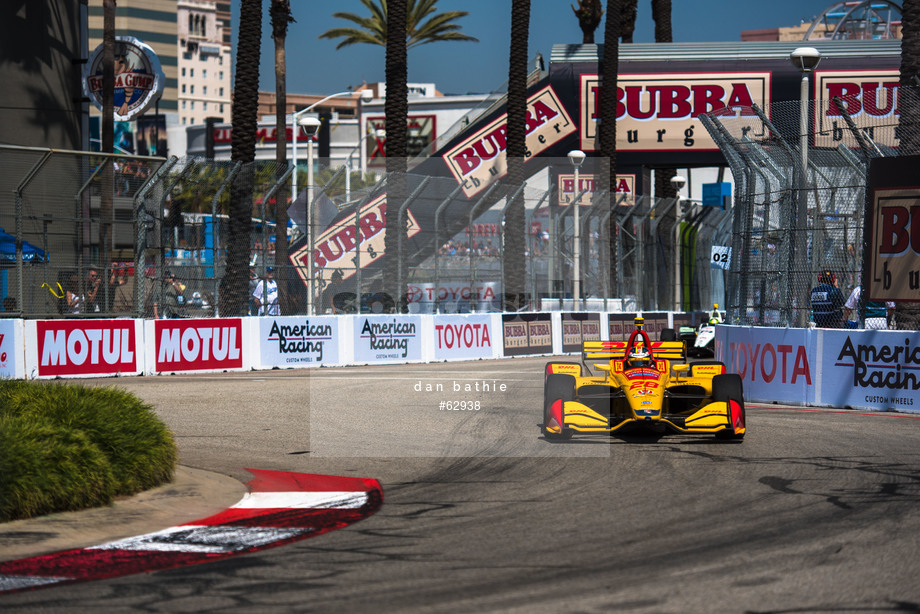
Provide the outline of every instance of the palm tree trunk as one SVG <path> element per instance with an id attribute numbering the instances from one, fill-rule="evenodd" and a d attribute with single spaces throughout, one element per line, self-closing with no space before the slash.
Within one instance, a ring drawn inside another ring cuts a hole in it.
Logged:
<path id="1" fill-rule="evenodd" d="M 601 71 L 601 87 L 599 140 L 600 152 L 598 193 L 606 193 L 610 206 L 615 207 L 616 200 L 614 191 L 610 189 L 615 184 L 616 168 L 616 94 L 618 83 L 618 59 L 620 28 L 625 5 L 632 4 L 635 10 L 634 0 L 609 0 L 607 7 L 607 14 L 605 23 L 604 44 Z M 617 251 L 618 231 L 616 210 L 609 216 L 608 233 L 608 242 L 609 292 L 615 297 L 618 293 L 618 282 Z"/>
<path id="2" fill-rule="evenodd" d="M 229 232 L 226 271 L 220 286 L 220 315 L 241 316 L 247 312 L 248 286 L 248 261 L 252 215 L 253 173 L 257 126 L 259 66 L 262 16 L 260 0 L 241 0 L 240 19 L 236 64 L 236 74 L 233 94 L 231 160 L 245 164 L 242 171 L 231 187 L 229 219 Z"/>
<path id="3" fill-rule="evenodd" d="M 525 181 L 527 88 L 529 23 L 530 19 L 530 0 L 512 0 L 511 15 L 511 34 L 509 58 L 509 74 L 507 100 L 506 153 L 508 169 L 506 179 L 507 186 L 506 195 L 511 197 Z M 504 274 L 503 282 L 505 301 L 504 310 L 515 311 L 523 306 L 526 275 L 525 246 L 525 204 L 523 194 L 519 193 L 509 205 L 502 231 Z"/>
<path id="4" fill-rule="evenodd" d="M 621 0 L 621 9 L 620 24 L 621 38 L 623 43 L 632 43 L 637 16 L 637 8 L 638 0 Z M 608 9 L 608 20 L 609 18 L 609 7 Z"/>
<path id="5" fill-rule="evenodd" d="M 103 106 L 101 122 L 101 151 L 109 153 L 114 153 L 114 65 L 116 0 L 103 0 Z M 114 206 L 114 160 L 110 159 L 104 168 L 101 179 L 99 244 L 100 262 L 105 269 L 101 275 L 106 282 L 109 278 L 107 269 L 110 263 L 111 225 Z"/>
<path id="6" fill-rule="evenodd" d="M 917 84 L 917 80 L 920 76 L 920 0 L 902 0 L 902 28 L 900 82 L 900 108 L 899 131 L 900 137 L 899 156 L 920 154 L 920 88 Z M 896 327 L 901 330 L 920 330 L 920 303 L 897 302 L 895 310 Z"/>
<path id="7" fill-rule="evenodd" d="M 275 49 L 276 117 L 276 178 L 282 177 L 287 170 L 286 91 L 286 60 L 285 43 L 289 23 L 293 21 L 289 0 L 272 0 L 270 11 Z M 276 281 L 280 290 L 283 314 L 291 313 L 290 299 L 293 295 L 291 288 L 292 275 L 289 266 L 287 227 L 288 221 L 288 194 L 287 185 L 283 185 L 276 193 L 275 198 L 276 245 L 275 252 Z"/>
<path id="8" fill-rule="evenodd" d="M 405 250 L 406 230 L 398 225 L 398 213 L 407 196 L 406 180 L 407 164 L 408 69 L 407 58 L 407 0 L 390 0 L 387 4 L 387 30 L 385 67 L 386 89 L 385 114 L 387 186 L 387 202 L 384 273 L 384 287 L 390 295 L 397 298 L 397 304 L 403 304 L 404 289 L 400 287 L 399 271 L 404 255 L 399 248 L 401 244 Z"/>

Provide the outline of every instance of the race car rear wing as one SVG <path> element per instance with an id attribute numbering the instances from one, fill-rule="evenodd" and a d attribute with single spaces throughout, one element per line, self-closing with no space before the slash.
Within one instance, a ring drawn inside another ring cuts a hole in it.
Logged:
<path id="1" fill-rule="evenodd" d="M 628 343 L 624 341 L 588 341 L 583 343 L 582 359 L 586 364 L 590 361 L 618 359 L 625 359 Z M 651 353 L 655 359 L 663 359 L 675 361 L 686 359 L 685 344 L 681 341 L 660 341 L 651 343 Z"/>

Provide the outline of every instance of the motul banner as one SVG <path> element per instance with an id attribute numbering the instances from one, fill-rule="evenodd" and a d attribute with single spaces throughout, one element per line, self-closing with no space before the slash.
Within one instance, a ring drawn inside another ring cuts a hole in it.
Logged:
<path id="1" fill-rule="evenodd" d="M 41 320 L 26 322 L 26 359 L 30 373 L 34 369 L 38 377 L 60 377 L 114 375 L 133 375 L 141 372 L 142 359 L 138 355 L 140 332 L 140 325 L 134 320 Z"/>
<path id="2" fill-rule="evenodd" d="M 241 319 L 166 319 L 153 321 L 153 347 L 155 372 L 162 372 L 238 369 L 243 368 L 243 336 Z"/>

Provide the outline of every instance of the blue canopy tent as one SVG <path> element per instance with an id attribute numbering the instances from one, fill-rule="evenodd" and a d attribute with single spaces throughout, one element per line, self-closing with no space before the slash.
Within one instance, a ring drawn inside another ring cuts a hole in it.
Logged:
<path id="1" fill-rule="evenodd" d="M 9 267 L 15 265 L 17 257 L 16 252 L 16 241 L 14 236 L 6 232 L 0 227 L 0 267 Z M 49 257 L 43 250 L 28 242 L 23 241 L 22 250 L 22 258 L 24 263 L 45 263 L 49 261 Z"/>

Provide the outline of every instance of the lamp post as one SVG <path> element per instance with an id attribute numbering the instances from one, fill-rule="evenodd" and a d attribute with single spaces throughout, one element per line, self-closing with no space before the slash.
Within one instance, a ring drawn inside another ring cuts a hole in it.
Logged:
<path id="1" fill-rule="evenodd" d="M 351 172 L 352 158 L 356 152 L 360 154 L 360 159 L 361 163 L 360 168 L 362 179 L 366 174 L 366 159 L 364 155 L 364 146 L 366 139 L 372 137 L 381 138 L 386 135 L 384 129 L 380 129 L 372 133 L 364 134 L 359 141 L 358 147 L 350 153 L 346 159 L 345 188 L 345 195 L 346 201 L 350 201 L 351 195 Z"/>
<path id="2" fill-rule="evenodd" d="M 347 96 L 359 95 L 358 102 L 360 113 L 360 106 L 362 102 L 369 101 L 373 95 L 370 90 L 361 90 L 360 92 L 348 91 L 341 92 L 330 95 L 293 114 L 292 118 L 292 122 L 294 126 L 294 131 L 292 140 L 293 150 L 292 149 L 294 171 L 292 181 L 292 192 L 294 200 L 298 196 L 297 187 L 298 141 L 299 129 L 301 125 L 307 126 L 300 121 L 301 116 L 323 103 L 333 98 Z M 315 132 L 310 137 L 312 138 Z"/>
<path id="3" fill-rule="evenodd" d="M 681 261 L 680 224 L 682 217 L 681 197 L 680 192 L 686 182 L 686 178 L 680 175 L 676 175 L 669 180 L 676 191 L 674 237 L 675 261 L 674 282 L 675 286 L 674 297 L 674 309 L 679 312 L 681 308 Z"/>
<path id="4" fill-rule="evenodd" d="M 800 86 L 800 151 L 802 163 L 803 175 L 807 173 L 808 155 L 808 111 L 809 89 L 809 74 L 815 70 L 821 59 L 821 54 L 817 49 L 809 47 L 802 47 L 794 50 L 790 55 L 790 62 L 803 74 Z"/>
<path id="5" fill-rule="evenodd" d="M 580 279 L 581 272 L 580 269 L 580 231 L 579 210 L 580 204 L 579 170 L 587 155 L 582 150 L 573 150 L 568 153 L 568 158 L 574 168 L 575 198 L 573 199 L 574 213 L 574 245 L 573 249 L 574 263 L 573 297 L 574 309 L 580 311 L 581 294 Z"/>
<path id="6" fill-rule="evenodd" d="M 821 54 L 817 49 L 810 47 L 796 48 L 788 57 L 792 63 L 802 74 L 800 90 L 800 145 L 801 169 L 797 199 L 797 210 L 792 226 L 794 228 L 793 239 L 790 243 L 789 273 L 792 274 L 793 263 L 797 260 L 796 247 L 798 243 L 795 239 L 797 233 L 804 233 L 807 229 L 807 177 L 809 138 L 808 127 L 809 76 L 816 68 L 821 58 Z M 808 284 L 797 284 L 803 288 L 798 299 L 800 305 L 807 305 L 809 301 L 807 288 Z M 796 318 L 795 326 L 805 326 L 805 310 L 799 309 Z"/>

